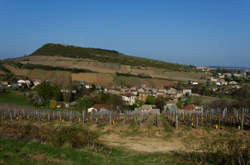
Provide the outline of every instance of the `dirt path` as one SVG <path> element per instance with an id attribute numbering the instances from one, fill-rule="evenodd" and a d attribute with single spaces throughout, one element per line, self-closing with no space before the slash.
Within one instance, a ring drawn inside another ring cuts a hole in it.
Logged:
<path id="1" fill-rule="evenodd" d="M 181 141 L 180 139 L 175 139 L 165 140 L 161 138 L 157 138 L 141 137 L 137 136 L 133 137 L 122 137 L 119 135 L 113 134 L 109 134 L 111 135 L 106 135 L 102 136 L 100 140 L 104 142 L 106 144 L 110 146 L 116 147 L 120 147 L 140 152 L 162 152 L 181 151 L 187 151 L 186 147 L 184 145 Z"/>

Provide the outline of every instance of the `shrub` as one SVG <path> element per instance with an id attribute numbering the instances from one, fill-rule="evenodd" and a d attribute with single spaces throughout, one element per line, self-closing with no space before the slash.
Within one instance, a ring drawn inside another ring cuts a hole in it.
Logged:
<path id="1" fill-rule="evenodd" d="M 76 148 L 81 148 L 85 147 L 92 148 L 98 148 L 103 145 L 101 145 L 98 140 L 98 134 L 85 128 L 81 128 L 76 126 L 66 126 L 68 127 L 63 127 L 56 132 L 52 138 L 52 144 L 56 146 L 70 145 L 71 147 Z"/>
<path id="2" fill-rule="evenodd" d="M 50 100 L 49 107 L 51 109 L 55 109 L 57 104 L 58 103 L 54 100 Z"/>
<path id="3" fill-rule="evenodd" d="M 62 97 L 61 91 L 60 90 L 55 84 L 48 82 L 43 82 L 43 83 L 39 85 L 35 88 L 35 92 L 36 90 L 37 92 L 44 100 L 48 105 L 49 101 L 53 99 L 57 101 L 61 101 Z"/>

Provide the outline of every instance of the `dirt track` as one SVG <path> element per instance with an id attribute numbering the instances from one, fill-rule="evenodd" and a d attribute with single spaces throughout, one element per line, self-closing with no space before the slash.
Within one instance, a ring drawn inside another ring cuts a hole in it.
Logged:
<path id="1" fill-rule="evenodd" d="M 113 135 L 107 135 L 101 138 L 101 139 L 104 143 L 105 144 L 116 147 L 120 147 L 132 150 L 139 152 L 152 152 L 150 153 L 157 152 L 162 152 L 181 151 L 185 151 L 187 150 L 180 140 L 177 139 L 175 140 L 172 139 L 168 141 L 158 138 L 152 138 L 139 136 L 133 137 L 120 137 L 122 136 L 111 134 Z"/>

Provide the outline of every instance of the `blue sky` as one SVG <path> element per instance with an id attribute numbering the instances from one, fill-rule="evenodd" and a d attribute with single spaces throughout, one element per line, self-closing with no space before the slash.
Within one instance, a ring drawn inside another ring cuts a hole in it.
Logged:
<path id="1" fill-rule="evenodd" d="M 0 58 L 18 57 L 32 52 L 46 43 L 58 43 L 97 48 L 114 49 L 126 54 L 131 55 L 157 59 L 172 62 L 185 64 L 202 65 L 245 66 L 250 67 L 250 0 L 0 0 Z"/>

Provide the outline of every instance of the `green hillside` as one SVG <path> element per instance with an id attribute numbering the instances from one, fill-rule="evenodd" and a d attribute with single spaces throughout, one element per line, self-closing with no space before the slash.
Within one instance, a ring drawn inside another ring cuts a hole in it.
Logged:
<path id="1" fill-rule="evenodd" d="M 164 69 L 174 71 L 194 71 L 195 69 L 194 67 L 190 66 L 171 63 L 154 60 L 150 59 L 131 56 L 125 55 L 113 50 L 109 50 L 92 48 L 86 48 L 73 46 L 69 46 L 58 44 L 46 44 L 31 54 L 33 56 L 40 56 L 38 55 L 47 56 L 59 56 L 75 58 L 86 58 L 96 60 L 101 62 L 105 62 L 121 64 L 134 66 L 149 67 L 163 68 Z"/>

